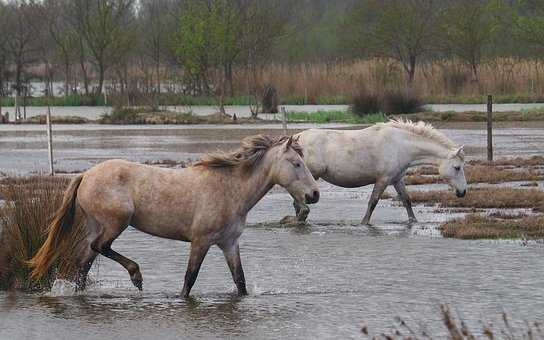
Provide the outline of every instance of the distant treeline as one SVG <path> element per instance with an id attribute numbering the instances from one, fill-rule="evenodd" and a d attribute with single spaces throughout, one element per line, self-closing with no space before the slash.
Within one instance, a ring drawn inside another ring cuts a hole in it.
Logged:
<path id="1" fill-rule="evenodd" d="M 543 64 L 541 60 L 544 50 L 544 0 L 214 0 L 0 0 L 0 96 L 15 95 L 24 96 L 29 83 L 38 80 L 46 82 L 46 93 L 53 93 L 53 82 L 62 82 L 62 93 L 69 95 L 99 96 L 109 86 L 108 92 L 159 95 L 166 92 L 195 96 L 231 97 L 244 95 L 258 97 L 264 86 L 271 83 L 284 96 L 302 98 L 301 102 L 342 101 L 355 88 L 366 87 L 370 92 L 390 87 L 408 86 L 423 92 L 424 96 L 438 98 L 461 95 L 472 96 L 491 91 L 500 94 L 542 98 L 544 94 L 541 82 Z"/>

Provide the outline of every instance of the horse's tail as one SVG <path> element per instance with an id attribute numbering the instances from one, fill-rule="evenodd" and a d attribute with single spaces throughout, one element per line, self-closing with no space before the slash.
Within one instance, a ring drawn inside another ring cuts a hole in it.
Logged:
<path id="1" fill-rule="evenodd" d="M 44 243 L 34 256 L 33 258 L 28 261 L 28 265 L 33 269 L 31 273 L 31 278 L 38 279 L 44 275 L 58 257 L 64 247 L 62 246 L 72 229 L 76 212 L 76 203 L 77 191 L 84 175 L 77 175 L 70 183 L 64 194 L 62 204 L 53 217 L 52 221 L 48 227 L 48 234 Z"/>

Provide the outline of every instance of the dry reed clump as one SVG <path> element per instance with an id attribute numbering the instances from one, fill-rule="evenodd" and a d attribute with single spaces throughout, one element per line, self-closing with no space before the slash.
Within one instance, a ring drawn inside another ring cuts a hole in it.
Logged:
<path id="1" fill-rule="evenodd" d="M 463 239 L 520 239 L 540 239 L 544 238 L 544 215 L 528 215 L 518 214 L 514 215 L 500 214 L 496 214 L 488 216 L 479 214 L 470 214 L 462 218 L 443 223 L 440 227 L 441 232 L 444 237 Z"/>
<path id="2" fill-rule="evenodd" d="M 0 208 L 0 289 L 6 289 L 41 290 L 49 288 L 58 273 L 69 279 L 75 273 L 75 269 L 76 247 L 60 258 L 41 280 L 34 281 L 29 278 L 31 269 L 25 264 L 42 245 L 47 235 L 47 229 L 50 219 L 61 204 L 63 197 L 64 190 L 68 185 L 71 179 L 64 177 L 31 176 L 33 177 L 7 178 L 0 181 L 0 192 L 5 202 Z M 73 236 L 73 245 L 82 237 L 81 228 L 76 227 Z"/>
<path id="3" fill-rule="evenodd" d="M 516 171 L 492 166 L 485 166 L 478 165 L 474 166 L 469 166 L 465 167 L 465 174 L 468 184 L 479 183 L 489 183 L 494 184 L 499 183 L 521 181 L 537 181 L 544 180 L 544 172 L 540 171 L 536 171 L 531 169 L 527 170 Z M 438 177 L 438 171 L 435 169 L 428 169 L 411 171 L 405 178 L 405 183 L 409 185 L 415 185 L 439 183 L 445 183 L 444 179 Z"/>
<path id="4" fill-rule="evenodd" d="M 489 323 L 485 323 L 480 331 L 471 329 L 464 320 L 459 317 L 456 318 L 447 304 L 440 304 L 440 310 L 441 318 L 446 330 L 446 336 L 434 336 L 423 330 L 417 331 L 401 318 L 396 318 L 398 325 L 394 326 L 391 334 L 383 333 L 371 337 L 374 340 L 401 340 L 412 340 L 440 338 L 445 338 L 453 340 L 473 340 L 481 338 L 485 338 L 490 340 L 497 339 L 505 339 L 514 340 L 521 339 L 544 340 L 544 333 L 542 330 L 542 326 L 539 322 L 525 323 L 525 327 L 521 329 L 513 326 L 507 314 L 504 311 L 501 316 L 502 324 L 498 325 L 493 325 Z M 363 335 L 370 337 L 369 327 L 365 325 L 360 329 Z"/>
<path id="5" fill-rule="evenodd" d="M 520 189 L 491 187 L 489 188 L 470 188 L 464 198 L 457 198 L 452 191 L 411 191 L 409 194 L 411 199 L 414 203 L 437 204 L 441 207 L 445 208 L 449 208 L 453 207 L 458 208 L 531 208 L 537 211 L 544 206 L 544 192 L 536 189 Z"/>
<path id="6" fill-rule="evenodd" d="M 424 111 L 425 109 L 422 100 L 417 96 L 413 90 L 405 88 L 403 89 L 389 89 L 382 91 L 369 91 L 364 87 L 360 87 L 362 88 L 352 95 L 350 107 L 350 112 L 359 116 L 362 116 L 375 113 L 400 114 L 406 114 Z"/>

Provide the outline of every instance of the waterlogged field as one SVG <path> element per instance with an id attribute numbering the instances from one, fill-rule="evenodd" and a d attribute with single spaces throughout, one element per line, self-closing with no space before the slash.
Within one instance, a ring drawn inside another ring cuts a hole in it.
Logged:
<path id="1" fill-rule="evenodd" d="M 115 334 L 120 338 L 261 338 L 276 339 L 299 338 L 366 338 L 360 329 L 366 324 L 371 335 L 390 331 L 399 316 L 412 327 L 440 338 L 446 333 L 439 307 L 441 303 L 449 303 L 458 315 L 474 330 L 482 330 L 482 322 L 500 325 L 503 311 L 511 315 L 513 327 L 524 327 L 524 321 L 544 321 L 544 248 L 540 242 L 504 241 L 465 241 L 442 238 L 436 227 L 439 223 L 465 214 L 464 210 L 439 209 L 435 206 L 416 205 L 415 212 L 420 222 L 410 229 L 405 226 L 406 213 L 399 203 L 390 199 L 381 201 L 375 211 L 370 228 L 359 226 L 372 187 L 344 190 L 320 181 L 321 201 L 312 207 L 308 226 L 287 229 L 278 223 L 283 216 L 293 214 L 290 197 L 281 189 L 273 189 L 248 215 L 248 226 L 241 239 L 241 254 L 250 296 L 238 298 L 222 253 L 213 247 L 204 263 L 190 300 L 182 300 L 179 295 L 188 257 L 188 244 L 151 237 L 129 228 L 113 245 L 113 249 L 139 262 L 144 279 L 144 290 L 141 294 L 133 287 L 124 269 L 108 259 L 100 258 L 92 271 L 93 282 L 86 292 L 74 294 L 70 283 L 58 282 L 51 292 L 43 294 L 0 293 L 0 338 L 13 339 L 40 338 L 108 338 Z M 142 162 L 175 164 L 197 158 L 201 152 L 218 149 L 233 149 L 244 136 L 262 132 L 281 133 L 281 126 L 202 126 L 191 128 L 159 126 L 147 127 L 86 126 L 55 126 L 55 167 L 64 172 L 78 172 L 106 159 L 119 157 Z M 0 171 L 7 174 L 33 174 L 48 168 L 44 129 L 37 126 L 0 126 Z M 495 133 L 495 147 L 498 157 L 539 155 L 544 148 L 544 127 L 532 123 L 532 127 L 504 126 Z M 460 144 L 465 144 L 470 159 L 484 157 L 485 133 L 475 124 L 443 125 L 443 132 Z M 409 190 L 448 189 L 444 184 L 410 185 Z M 495 186 L 521 186 L 522 181 Z M 543 189 L 543 181 L 537 181 L 537 188 Z M 528 209 L 511 209 L 515 213 Z"/>

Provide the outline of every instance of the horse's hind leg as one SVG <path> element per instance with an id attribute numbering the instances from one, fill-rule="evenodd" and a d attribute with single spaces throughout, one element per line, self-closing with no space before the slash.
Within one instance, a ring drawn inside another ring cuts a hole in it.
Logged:
<path id="1" fill-rule="evenodd" d="M 394 183 L 394 187 L 397 192 L 407 211 L 409 219 L 409 223 L 413 223 L 417 222 L 417 220 L 413 211 L 411 201 L 409 196 L 406 190 L 405 184 L 403 179 L 400 180 Z"/>
<path id="2" fill-rule="evenodd" d="M 138 264 L 132 260 L 122 255 L 111 249 L 111 245 L 116 238 L 128 227 L 128 217 L 124 222 L 105 224 L 101 224 L 102 230 L 100 234 L 91 244 L 91 248 L 95 251 L 121 264 L 129 273 L 132 283 L 140 290 L 142 290 L 143 279 Z"/>

